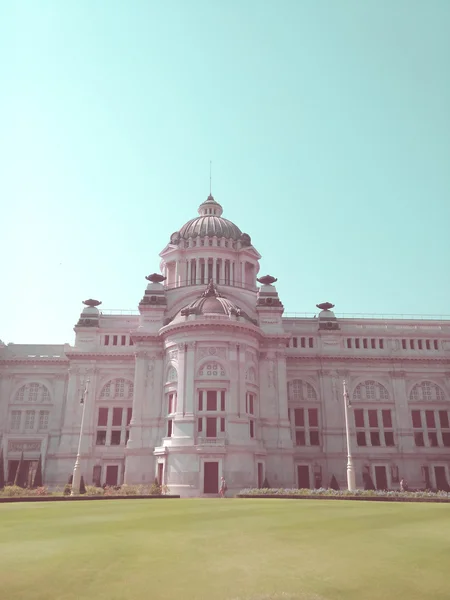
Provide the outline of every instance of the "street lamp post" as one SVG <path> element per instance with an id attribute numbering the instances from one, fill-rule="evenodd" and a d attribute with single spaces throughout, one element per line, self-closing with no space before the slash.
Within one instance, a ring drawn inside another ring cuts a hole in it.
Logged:
<path id="1" fill-rule="evenodd" d="M 345 379 L 343 382 L 344 407 L 345 413 L 346 439 L 347 443 L 347 483 L 349 491 L 353 491 L 356 489 L 355 476 L 355 471 L 351 451 L 351 441 L 349 423 L 349 418 L 348 409 L 351 408 L 351 404 L 348 392 L 347 392 Z"/>
<path id="2" fill-rule="evenodd" d="M 88 378 L 85 383 L 85 387 L 80 403 L 83 404 L 82 415 L 80 429 L 78 448 L 76 459 L 73 471 L 71 494 L 73 496 L 79 493 L 80 489 L 81 476 L 80 465 L 81 443 L 82 445 L 83 428 L 88 390 L 90 380 Z"/>

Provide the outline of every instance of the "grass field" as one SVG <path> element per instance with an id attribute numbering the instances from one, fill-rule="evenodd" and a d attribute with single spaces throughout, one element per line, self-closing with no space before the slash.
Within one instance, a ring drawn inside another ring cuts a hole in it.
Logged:
<path id="1" fill-rule="evenodd" d="M 69 503 L 4 504 L 0 506 L 0 598 L 7 600 L 161 600 L 165 599 L 196 600 L 390 600 L 447 600 L 450 596 L 450 506 L 437 504 L 229 499 L 195 500 L 146 500 Z"/>

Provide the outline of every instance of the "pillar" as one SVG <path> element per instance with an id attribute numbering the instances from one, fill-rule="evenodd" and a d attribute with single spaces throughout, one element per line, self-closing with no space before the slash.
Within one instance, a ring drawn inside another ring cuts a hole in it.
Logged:
<path id="1" fill-rule="evenodd" d="M 197 285 L 200 284 L 201 269 L 200 266 L 200 259 L 198 258 L 195 259 L 196 263 L 196 283 Z"/>
<path id="2" fill-rule="evenodd" d="M 220 282 L 217 281 L 217 258 L 215 257 L 213 258 L 212 273 L 212 279 L 216 284 Z"/>

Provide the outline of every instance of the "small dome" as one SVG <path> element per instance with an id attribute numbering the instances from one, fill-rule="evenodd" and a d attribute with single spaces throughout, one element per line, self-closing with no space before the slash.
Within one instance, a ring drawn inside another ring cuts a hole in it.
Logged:
<path id="1" fill-rule="evenodd" d="M 242 317 L 254 324 L 258 324 L 255 320 L 250 318 L 248 315 L 232 302 L 220 294 L 212 281 L 210 281 L 204 293 L 197 299 L 179 312 L 180 316 L 198 315 L 217 314 L 227 316 Z"/>

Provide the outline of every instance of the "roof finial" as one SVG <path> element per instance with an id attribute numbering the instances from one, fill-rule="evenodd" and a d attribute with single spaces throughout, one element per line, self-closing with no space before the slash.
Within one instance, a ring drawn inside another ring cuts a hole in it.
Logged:
<path id="1" fill-rule="evenodd" d="M 212 162 L 210 159 L 210 197 L 212 194 Z"/>

